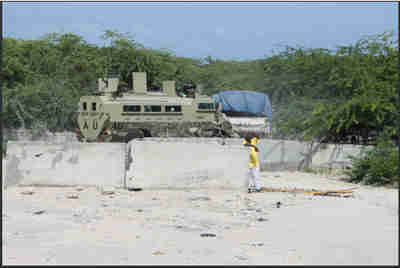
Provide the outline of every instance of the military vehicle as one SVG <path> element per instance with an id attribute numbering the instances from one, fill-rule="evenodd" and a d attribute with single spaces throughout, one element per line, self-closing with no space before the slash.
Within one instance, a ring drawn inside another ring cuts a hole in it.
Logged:
<path id="1" fill-rule="evenodd" d="M 146 72 L 133 72 L 132 77 L 132 89 L 123 88 L 119 87 L 119 77 L 103 78 L 98 79 L 98 91 L 95 95 L 81 97 L 78 105 L 77 120 L 77 136 L 79 141 L 96 142 L 127 142 L 134 138 L 153 137 L 189 137 L 193 136 L 202 137 L 229 137 L 234 136 L 232 125 L 214 102 L 212 98 L 201 94 L 200 90 L 193 87 L 186 88 L 187 96 L 178 96 L 176 92 L 175 81 L 163 81 L 162 91 L 158 92 L 147 90 Z"/>

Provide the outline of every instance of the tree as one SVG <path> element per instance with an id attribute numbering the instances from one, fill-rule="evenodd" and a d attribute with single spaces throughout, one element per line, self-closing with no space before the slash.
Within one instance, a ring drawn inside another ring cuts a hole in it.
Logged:
<path id="1" fill-rule="evenodd" d="M 278 127 L 283 131 L 296 130 L 299 135 L 311 137 L 324 137 L 332 141 L 338 141 L 349 135 L 362 135 L 365 139 L 373 133 L 380 132 L 384 129 L 390 129 L 393 135 L 397 135 L 395 124 L 398 115 L 396 107 L 398 100 L 396 89 L 399 74 L 396 70 L 398 53 L 398 44 L 389 32 L 378 35 L 361 39 L 354 45 L 338 48 L 336 53 L 322 49 L 310 49 L 286 47 L 285 50 L 276 55 L 265 60 L 264 70 L 267 83 L 267 91 L 271 97 L 273 105 L 280 106 L 277 110 L 284 110 L 280 114 Z M 286 106 L 298 107 L 297 113 L 285 112 Z M 302 120 L 291 120 L 293 116 Z M 302 106 L 295 104 L 301 102 Z"/>

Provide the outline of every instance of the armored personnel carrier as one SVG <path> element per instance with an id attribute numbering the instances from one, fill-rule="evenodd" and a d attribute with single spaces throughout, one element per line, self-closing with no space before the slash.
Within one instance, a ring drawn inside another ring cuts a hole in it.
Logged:
<path id="1" fill-rule="evenodd" d="M 134 72 L 132 76 L 132 89 L 120 90 L 118 77 L 103 79 L 98 79 L 98 92 L 94 95 L 81 97 L 78 105 L 77 120 L 78 125 L 77 136 L 80 141 L 95 142 L 127 142 L 134 138 L 153 137 L 190 137 L 194 136 L 201 137 L 229 137 L 234 136 L 232 125 L 211 98 L 200 94 L 199 90 L 192 89 L 187 96 L 178 96 L 176 92 L 175 81 L 164 81 L 161 92 L 147 91 L 147 84 L 146 73 Z"/>

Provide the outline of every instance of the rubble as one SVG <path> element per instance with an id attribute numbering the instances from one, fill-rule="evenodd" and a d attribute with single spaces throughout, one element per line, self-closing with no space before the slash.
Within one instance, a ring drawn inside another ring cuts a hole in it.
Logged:
<path id="1" fill-rule="evenodd" d="M 34 192 L 33 188 L 29 188 L 25 189 L 25 190 L 21 192 L 21 194 L 26 195 L 33 195 L 34 193 Z"/>
<path id="2" fill-rule="evenodd" d="M 80 186 L 79 186 L 74 189 L 77 191 L 83 191 L 84 189 L 84 187 Z"/>
<path id="3" fill-rule="evenodd" d="M 33 212 L 33 214 L 38 215 L 40 215 L 44 213 L 46 211 L 44 210 L 37 210 Z"/>
<path id="4" fill-rule="evenodd" d="M 212 233 L 203 233 L 199 235 L 202 237 L 216 237 L 216 235 Z"/>
<path id="5" fill-rule="evenodd" d="M 111 186 L 105 186 L 101 187 L 101 194 L 104 195 L 111 195 L 115 194 L 115 188 Z"/>
<path id="6" fill-rule="evenodd" d="M 208 197 L 200 196 L 198 197 L 194 197 L 188 199 L 191 201 L 208 201 L 212 200 Z"/>
<path id="7" fill-rule="evenodd" d="M 78 199 L 79 197 L 79 195 L 75 193 L 69 193 L 65 196 L 69 199 Z"/>

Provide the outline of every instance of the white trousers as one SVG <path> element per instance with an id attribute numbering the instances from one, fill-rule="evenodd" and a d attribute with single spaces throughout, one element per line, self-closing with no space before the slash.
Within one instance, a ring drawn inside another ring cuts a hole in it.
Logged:
<path id="1" fill-rule="evenodd" d="M 254 168 L 249 168 L 248 179 L 248 188 L 254 188 L 258 190 L 261 188 L 260 183 L 260 177 L 259 168 L 257 167 L 252 167 Z"/>

